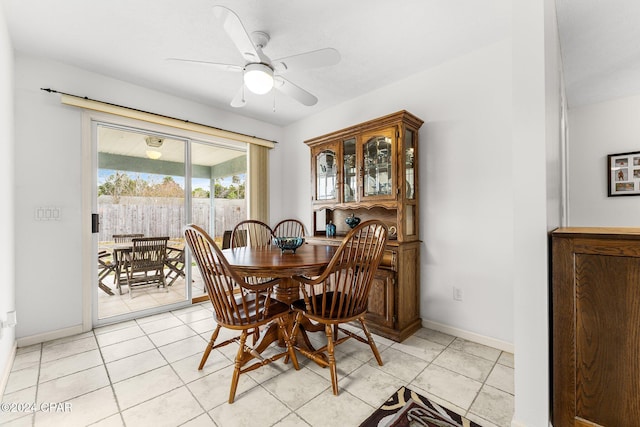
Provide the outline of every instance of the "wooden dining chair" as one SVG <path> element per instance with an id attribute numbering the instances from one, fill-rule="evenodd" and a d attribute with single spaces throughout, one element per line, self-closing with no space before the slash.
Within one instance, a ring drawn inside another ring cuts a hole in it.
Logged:
<path id="1" fill-rule="evenodd" d="M 276 225 L 273 229 L 274 236 L 279 237 L 305 237 L 305 230 L 304 225 L 301 221 L 294 219 L 285 219 L 276 224 Z"/>
<path id="2" fill-rule="evenodd" d="M 268 225 L 261 221 L 255 220 L 246 220 L 238 223 L 233 229 L 231 237 L 231 248 L 244 247 L 244 246 L 257 247 L 264 247 L 272 244 L 273 234 L 273 230 Z"/>
<path id="3" fill-rule="evenodd" d="M 256 220 L 245 220 L 237 224 L 232 231 L 231 238 L 231 248 L 246 247 L 258 248 L 271 246 L 273 243 L 273 231 L 266 223 Z M 272 278 L 267 278 L 252 276 L 245 276 L 245 280 L 251 284 L 255 284 L 269 282 Z"/>
<path id="4" fill-rule="evenodd" d="M 124 268 L 126 276 L 126 282 L 129 288 L 129 295 L 132 299 L 134 289 L 150 286 L 163 287 L 165 291 L 168 291 L 165 278 L 164 269 L 166 262 L 167 242 L 169 237 L 149 237 L 145 238 L 136 238 L 132 239 L 132 246 L 131 250 L 124 253 Z"/>
<path id="5" fill-rule="evenodd" d="M 222 249 L 226 249 L 231 247 L 231 240 L 232 230 L 226 230 L 223 232 L 222 245 Z"/>
<path id="6" fill-rule="evenodd" d="M 213 307 L 216 326 L 203 355 L 198 370 L 203 369 L 211 350 L 236 342 L 239 346 L 235 359 L 234 368 L 228 402 L 233 403 L 240 375 L 286 356 L 291 359 L 295 369 L 299 368 L 293 345 L 287 330 L 287 320 L 290 309 L 288 305 L 273 299 L 274 287 L 281 279 L 275 279 L 256 285 L 248 283 L 234 271 L 214 241 L 202 228 L 192 224 L 185 227 L 185 238 L 200 271 Z M 260 327 L 275 321 L 286 343 L 286 349 L 264 360 L 260 354 L 264 349 L 258 344 L 250 348 L 246 341 L 248 336 L 254 336 Z M 224 341 L 215 343 L 222 327 L 239 332 L 239 335 Z M 246 364 L 255 358 L 260 359 L 247 367 Z"/>
<path id="7" fill-rule="evenodd" d="M 322 366 L 329 367 L 334 395 L 338 395 L 338 385 L 335 352 L 336 346 L 351 338 L 369 345 L 379 365 L 384 365 L 379 352 L 365 322 L 369 292 L 377 269 L 384 253 L 388 229 L 382 221 L 371 220 L 362 223 L 348 233 L 327 267 L 320 276 L 313 278 L 302 276 L 294 276 L 294 280 L 300 281 L 303 298 L 294 302 L 292 306 L 296 313 L 294 325 L 291 335 L 295 337 L 305 317 L 313 322 L 324 325 L 327 341 L 326 345 L 314 351 L 299 347 L 295 349 Z M 365 334 L 366 339 L 346 329 L 339 325 L 356 320 L 359 321 Z M 338 329 L 344 333 L 344 337 L 338 338 Z"/>

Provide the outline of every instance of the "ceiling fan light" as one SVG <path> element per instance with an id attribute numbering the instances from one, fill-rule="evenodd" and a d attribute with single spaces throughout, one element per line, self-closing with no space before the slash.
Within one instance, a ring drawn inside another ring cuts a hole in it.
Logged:
<path id="1" fill-rule="evenodd" d="M 163 154 L 159 151 L 153 150 L 146 150 L 146 153 L 147 157 L 153 160 L 155 160 L 159 159 L 162 155 Z"/>
<path id="2" fill-rule="evenodd" d="M 153 148 L 160 148 L 163 144 L 163 139 L 158 137 L 150 136 L 146 136 L 145 139 L 146 145 Z"/>
<path id="3" fill-rule="evenodd" d="M 269 66 L 259 63 L 250 64 L 245 67 L 244 82 L 248 89 L 252 92 L 260 95 L 268 93 L 272 89 L 274 84 L 273 71 Z"/>

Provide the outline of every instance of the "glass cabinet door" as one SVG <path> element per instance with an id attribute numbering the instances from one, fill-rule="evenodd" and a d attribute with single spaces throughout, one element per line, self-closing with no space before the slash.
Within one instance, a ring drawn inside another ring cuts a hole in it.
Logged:
<path id="1" fill-rule="evenodd" d="M 417 192 L 416 188 L 417 182 L 417 156 L 416 133 L 413 129 L 405 128 L 400 151 L 399 166 L 402 168 L 399 175 L 401 179 L 404 177 L 404 183 L 399 183 L 401 192 L 404 191 L 404 208 L 402 211 L 402 234 L 404 239 L 416 238 L 418 228 L 417 207 L 416 203 L 417 199 Z"/>
<path id="2" fill-rule="evenodd" d="M 414 134 L 412 130 L 406 128 L 404 140 L 404 153 L 405 175 L 405 184 L 406 198 L 411 200 L 415 199 L 415 157 Z"/>
<path id="3" fill-rule="evenodd" d="M 356 156 L 356 138 L 350 138 L 343 141 L 343 176 L 344 178 L 342 188 L 343 202 L 352 202 L 356 201 L 357 187 Z"/>
<path id="4" fill-rule="evenodd" d="M 316 200 L 321 201 L 331 200 L 337 198 L 336 192 L 337 176 L 336 151 L 328 149 L 325 149 L 316 155 L 315 163 L 316 171 Z"/>
<path id="5" fill-rule="evenodd" d="M 363 197 L 394 196 L 394 157 L 393 152 L 394 146 L 393 142 L 394 132 L 393 128 L 382 132 L 366 135 L 363 139 L 363 160 L 364 164 L 363 185 Z"/>

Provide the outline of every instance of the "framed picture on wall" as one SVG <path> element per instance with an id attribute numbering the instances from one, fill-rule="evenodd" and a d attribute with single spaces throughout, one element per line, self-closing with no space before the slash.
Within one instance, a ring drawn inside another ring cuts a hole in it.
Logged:
<path id="1" fill-rule="evenodd" d="M 608 196 L 627 196 L 640 195 L 640 151 L 624 153 L 613 154 L 607 155 L 608 187 Z"/>

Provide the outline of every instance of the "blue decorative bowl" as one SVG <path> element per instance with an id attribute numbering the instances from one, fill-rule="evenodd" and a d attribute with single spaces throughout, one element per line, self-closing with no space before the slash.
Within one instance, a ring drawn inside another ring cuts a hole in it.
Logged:
<path id="1" fill-rule="evenodd" d="M 274 244 L 280 248 L 283 254 L 287 249 L 294 253 L 304 242 L 304 238 L 300 237 L 274 237 L 273 240 Z"/>
<path id="2" fill-rule="evenodd" d="M 352 214 L 346 218 L 345 221 L 347 225 L 351 228 L 355 228 L 360 222 L 361 221 L 360 218 L 354 216 L 354 214 Z"/>

